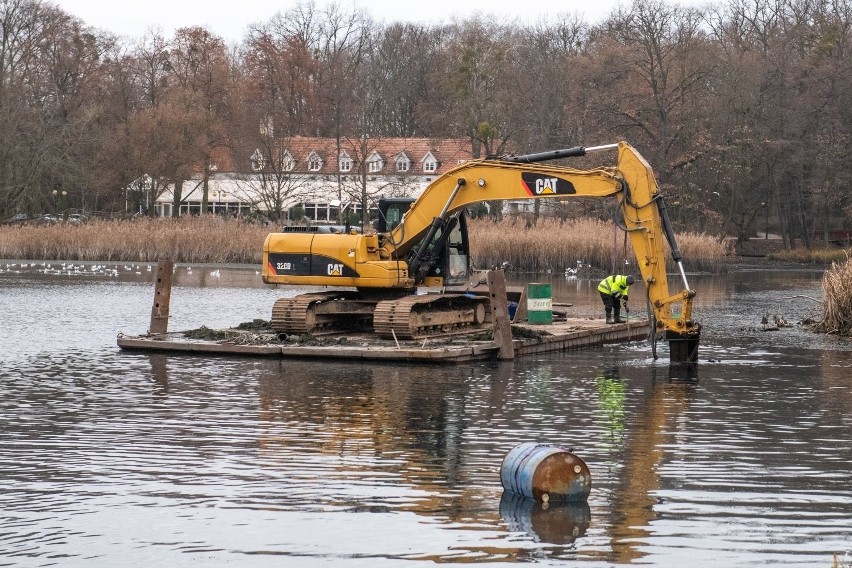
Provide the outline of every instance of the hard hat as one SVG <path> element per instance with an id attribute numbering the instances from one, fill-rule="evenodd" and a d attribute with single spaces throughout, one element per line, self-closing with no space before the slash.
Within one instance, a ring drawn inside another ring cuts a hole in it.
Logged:
<path id="1" fill-rule="evenodd" d="M 628 275 L 626 278 L 626 281 L 628 285 L 630 285 L 634 284 L 635 280 L 635 279 L 632 275 Z"/>

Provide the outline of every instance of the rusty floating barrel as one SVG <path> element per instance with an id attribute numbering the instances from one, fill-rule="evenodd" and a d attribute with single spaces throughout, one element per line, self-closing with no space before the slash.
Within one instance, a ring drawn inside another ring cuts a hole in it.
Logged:
<path id="1" fill-rule="evenodd" d="M 591 475 L 586 463 L 567 449 L 561 447 L 531 442 L 524 442 L 514 447 L 505 457 L 501 465 L 501 480 L 504 490 L 538 501 L 585 501 L 591 490 Z"/>

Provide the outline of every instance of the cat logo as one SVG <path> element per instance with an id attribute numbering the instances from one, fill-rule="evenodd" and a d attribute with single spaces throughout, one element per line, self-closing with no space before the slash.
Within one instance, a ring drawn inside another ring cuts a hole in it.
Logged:
<path id="1" fill-rule="evenodd" d="M 560 178 L 531 172 L 524 172 L 521 174 L 522 180 L 522 186 L 527 195 L 534 197 L 558 195 L 568 195 L 575 194 L 576 190 L 571 182 Z"/>
<path id="2" fill-rule="evenodd" d="M 535 180 L 535 195 L 541 195 L 556 194 L 556 189 L 558 178 L 548 177 L 542 177 Z"/>
<path id="3" fill-rule="evenodd" d="M 343 264 L 328 264 L 327 269 L 327 274 L 331 276 L 341 276 L 343 272 Z"/>

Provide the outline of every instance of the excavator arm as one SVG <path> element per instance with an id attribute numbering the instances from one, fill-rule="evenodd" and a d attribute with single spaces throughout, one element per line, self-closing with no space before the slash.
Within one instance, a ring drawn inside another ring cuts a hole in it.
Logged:
<path id="1" fill-rule="evenodd" d="M 411 266 L 417 264 L 422 256 L 419 251 L 426 249 L 442 224 L 460 209 L 487 200 L 564 199 L 575 197 L 615 197 L 618 201 L 622 228 L 628 233 L 653 313 L 656 331 L 665 334 L 672 347 L 674 361 L 690 362 L 695 361 L 701 325 L 692 319 L 692 304 L 695 293 L 689 286 L 682 262 L 682 257 L 651 167 L 635 149 L 625 142 L 590 148 L 581 147 L 527 155 L 467 162 L 448 172 L 429 186 L 412 206 L 384 244 L 385 254 L 394 259 L 406 259 Z M 618 150 L 617 166 L 582 170 L 538 163 L 550 160 L 581 155 L 604 150 Z M 670 249 L 684 288 L 675 294 L 670 293 L 667 279 L 666 242 Z"/>
<path id="2" fill-rule="evenodd" d="M 415 248 L 429 241 L 430 230 L 441 220 L 470 205 L 491 200 L 558 199 L 583 196 L 602 197 L 616 195 L 622 191 L 622 179 L 616 168 L 601 168 L 590 170 L 577 170 L 564 167 L 539 164 L 533 166 L 513 160 L 518 158 L 489 159 L 466 162 L 443 175 L 428 186 L 414 203 L 386 242 L 389 252 L 396 257 L 403 258 Z"/>

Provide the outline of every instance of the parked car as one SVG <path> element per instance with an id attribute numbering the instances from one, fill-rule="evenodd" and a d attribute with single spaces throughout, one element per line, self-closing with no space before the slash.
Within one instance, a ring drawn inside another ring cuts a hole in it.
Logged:
<path id="1" fill-rule="evenodd" d="M 13 216 L 3 220 L 3 223 L 7 223 L 9 224 L 16 223 L 24 223 L 29 220 L 29 215 L 22 213 L 20 213 Z"/>

